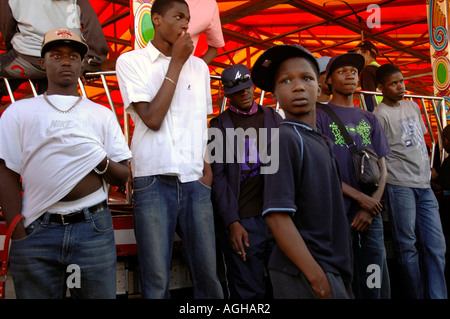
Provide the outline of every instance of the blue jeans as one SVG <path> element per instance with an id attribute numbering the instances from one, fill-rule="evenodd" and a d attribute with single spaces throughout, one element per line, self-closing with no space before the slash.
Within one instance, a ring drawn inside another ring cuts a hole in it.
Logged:
<path id="1" fill-rule="evenodd" d="M 134 178 L 134 225 L 138 251 L 139 270 L 142 294 L 143 298 L 160 299 L 169 297 L 169 288 L 170 270 L 175 231 L 181 237 L 184 256 L 189 269 L 193 285 L 194 298 L 202 299 L 211 298 L 223 298 L 223 291 L 217 275 L 214 219 L 211 198 L 211 189 L 198 181 L 182 183 L 174 176 L 158 175 Z"/>
<path id="2" fill-rule="evenodd" d="M 371 224 L 367 231 L 363 232 L 351 231 L 352 239 L 352 244 L 354 260 L 354 274 L 353 285 L 355 298 L 360 299 L 390 299 L 390 282 L 388 269 L 386 259 L 386 254 L 384 244 L 383 226 L 381 214 L 377 214 L 373 219 Z M 349 215 L 349 223 L 351 224 L 355 215 Z M 372 266 L 377 268 L 372 269 Z"/>
<path id="3" fill-rule="evenodd" d="M 50 213 L 45 213 L 43 220 L 35 220 L 26 229 L 28 236 L 22 239 L 12 241 L 10 259 L 12 276 L 17 298 L 46 299 L 65 298 L 68 286 L 73 298 L 85 298 L 108 299 L 116 298 L 116 251 L 111 213 L 108 208 L 91 215 L 88 209 L 83 209 L 85 220 L 74 224 L 64 225 L 47 221 Z M 69 265 L 75 266 L 76 268 L 69 267 Z"/>
<path id="4" fill-rule="evenodd" d="M 408 297 L 420 299 L 426 298 L 447 299 L 447 294 L 444 272 L 446 247 L 439 215 L 437 200 L 431 188 L 422 189 L 405 187 L 387 184 L 385 191 L 385 199 L 389 214 L 392 230 L 394 251 L 402 272 L 405 291 Z"/>

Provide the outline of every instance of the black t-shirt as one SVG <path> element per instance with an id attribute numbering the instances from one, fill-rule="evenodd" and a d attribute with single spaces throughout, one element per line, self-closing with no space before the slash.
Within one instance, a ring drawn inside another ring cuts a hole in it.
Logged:
<path id="1" fill-rule="evenodd" d="M 325 272 L 330 272 L 340 275 L 346 283 L 350 282 L 352 275 L 352 255 L 349 229 L 344 204 L 338 163 L 332 151 L 331 141 L 321 134 L 319 130 L 304 123 L 290 119 L 283 121 L 279 128 L 279 167 L 277 173 L 264 175 L 265 180 L 263 216 L 274 212 L 291 214 L 292 219 L 312 255 Z M 296 276 L 301 272 L 295 265 L 281 250 L 278 245 L 274 249 L 269 262 L 270 268 Z"/>
<path id="2" fill-rule="evenodd" d="M 240 164 L 240 183 L 238 203 L 239 207 L 239 218 L 243 219 L 260 215 L 262 211 L 263 195 L 263 177 L 260 173 L 261 163 L 259 155 L 259 146 L 259 128 L 264 128 L 264 114 L 262 110 L 258 108 L 258 111 L 252 115 L 245 115 L 229 112 L 234 128 L 242 128 L 244 132 L 243 136 L 244 140 L 238 141 L 238 145 L 244 146 L 242 157 L 238 159 Z M 246 130 L 249 134 L 245 134 Z"/>

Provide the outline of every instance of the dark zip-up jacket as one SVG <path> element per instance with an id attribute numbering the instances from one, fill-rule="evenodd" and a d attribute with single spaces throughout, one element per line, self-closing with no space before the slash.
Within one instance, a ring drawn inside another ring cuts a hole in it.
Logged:
<path id="1" fill-rule="evenodd" d="M 213 172 L 212 193 L 212 200 L 215 213 L 221 217 L 225 226 L 229 226 L 232 222 L 240 220 L 239 215 L 239 208 L 238 201 L 240 190 L 240 186 L 241 164 L 236 160 L 237 149 L 237 145 L 231 137 L 226 135 L 226 128 L 234 129 L 230 114 L 231 111 L 228 109 L 210 121 L 210 128 L 216 128 L 221 131 L 223 139 L 223 159 L 221 163 L 215 162 L 210 163 Z M 270 141 L 270 128 L 274 128 L 278 127 L 283 118 L 278 114 L 274 108 L 257 105 L 264 113 L 264 127 L 268 129 L 268 134 L 267 141 Z M 227 148 L 234 150 L 234 163 L 226 163 L 227 154 L 226 153 Z"/>

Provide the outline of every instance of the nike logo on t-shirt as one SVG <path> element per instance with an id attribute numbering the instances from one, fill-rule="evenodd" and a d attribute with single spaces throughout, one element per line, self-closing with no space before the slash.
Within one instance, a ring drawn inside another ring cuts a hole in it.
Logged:
<path id="1" fill-rule="evenodd" d="M 76 125 L 72 120 L 66 121 L 57 120 L 53 120 L 50 124 L 50 125 L 47 129 L 45 134 L 47 137 L 52 136 L 59 132 L 76 127 Z"/>

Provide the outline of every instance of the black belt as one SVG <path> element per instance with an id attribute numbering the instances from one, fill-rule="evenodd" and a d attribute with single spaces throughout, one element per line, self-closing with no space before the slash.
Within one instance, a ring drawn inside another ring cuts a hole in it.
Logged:
<path id="1" fill-rule="evenodd" d="M 62 225 L 66 225 L 80 222 L 85 220 L 85 216 L 83 210 L 82 210 L 68 214 L 50 214 L 48 221 L 48 222 L 52 222 L 61 224 Z M 107 202 L 106 200 L 98 204 L 88 207 L 88 209 L 92 215 L 96 214 L 98 212 L 107 208 Z M 44 214 L 39 217 L 40 220 L 44 220 L 45 216 L 45 214 Z"/>

